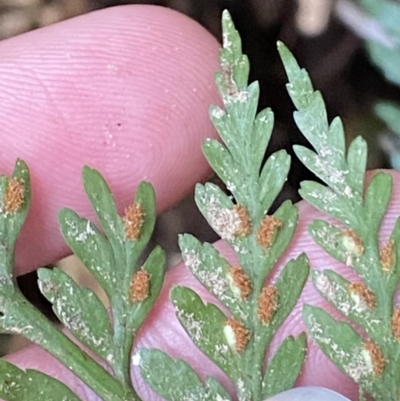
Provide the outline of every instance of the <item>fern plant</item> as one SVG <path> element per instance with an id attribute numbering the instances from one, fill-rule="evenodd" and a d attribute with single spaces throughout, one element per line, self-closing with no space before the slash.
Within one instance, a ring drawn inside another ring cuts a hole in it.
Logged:
<path id="1" fill-rule="evenodd" d="M 103 364 L 96 361 L 73 342 L 29 303 L 19 290 L 12 272 L 15 241 L 27 214 L 30 201 L 30 185 L 28 167 L 20 159 L 16 164 L 12 177 L 1 176 L 0 183 L 1 212 L 0 217 L 0 332 L 21 334 L 53 355 L 95 391 L 103 400 L 126 401 L 140 400 L 131 383 L 130 374 L 130 354 L 135 335 L 158 296 L 163 280 L 164 252 L 159 248 L 155 248 L 142 267 L 137 266 L 138 259 L 150 237 L 155 223 L 155 200 L 153 188 L 146 182 L 139 186 L 133 204 L 128 207 L 123 217 L 119 217 L 109 187 L 97 171 L 86 166 L 83 171 L 83 182 L 88 196 L 104 231 L 105 236 L 89 221 L 68 209 L 62 210 L 59 215 L 60 226 L 64 237 L 70 247 L 92 273 L 104 289 L 110 302 L 110 315 L 95 294 L 89 289 L 80 287 L 65 273 L 58 269 L 40 269 L 38 273 L 40 290 L 52 304 L 55 314 L 76 339 L 96 356 Z M 5 360 L 0 360 L 0 398 L 9 401 L 38 401 L 59 399 L 74 401 L 79 399 L 70 389 L 57 380 L 36 370 L 23 371 Z M 109 373 L 103 365 L 107 366 L 114 374 Z"/>
<path id="2" fill-rule="evenodd" d="M 223 13 L 223 48 L 220 53 L 221 69 L 215 77 L 225 108 L 211 106 L 210 116 L 224 143 L 209 139 L 203 145 L 204 155 L 233 195 L 229 197 L 215 184 L 196 185 L 196 204 L 211 226 L 235 251 L 237 258 L 232 264 L 211 245 L 186 234 L 179 238 L 183 259 L 196 278 L 215 298 L 215 303 L 204 303 L 197 293 L 183 286 L 174 286 L 170 295 L 177 318 L 196 346 L 221 369 L 235 385 L 237 396 L 232 397 L 213 376 L 202 380 L 184 360 L 174 360 L 160 349 L 141 349 L 136 358 L 145 381 L 166 400 L 259 401 L 292 387 L 301 371 L 306 352 L 306 335 L 286 337 L 271 357 L 266 355 L 274 336 L 297 302 L 309 274 L 309 264 L 305 253 L 291 260 L 276 274 L 273 269 L 292 240 L 298 220 L 298 208 L 289 201 L 284 202 L 274 214 L 268 212 L 286 180 L 291 159 L 283 149 L 275 153 L 262 165 L 263 157 L 273 129 L 273 113 L 268 109 L 256 113 L 260 87 L 255 83 L 248 84 L 249 63 L 241 48 L 241 41 L 228 13 Z M 92 273 L 107 294 L 110 304 L 109 313 L 93 292 L 79 286 L 65 273 L 57 269 L 39 269 L 39 289 L 53 305 L 54 312 L 79 343 L 91 353 L 84 351 L 30 305 L 18 289 L 13 272 L 15 242 L 28 212 L 30 201 L 30 181 L 27 165 L 18 159 L 12 176 L 0 176 L 0 332 L 20 333 L 52 354 L 106 401 L 140 401 L 131 381 L 130 361 L 135 335 L 154 304 L 163 284 L 165 258 L 162 250 L 156 247 L 142 266 L 139 262 L 141 254 L 149 240 L 155 223 L 155 195 L 150 183 L 140 183 L 133 203 L 119 216 L 109 187 L 98 171 L 86 167 L 82 170 L 85 190 L 102 227 L 102 232 L 93 223 L 67 208 L 59 213 L 60 227 L 66 242 Z M 363 138 L 355 138 L 346 152 L 343 125 L 338 117 L 329 124 L 322 95 L 314 89 L 306 71 L 301 69 L 287 48 L 280 42 L 278 48 L 289 79 L 288 90 L 296 108 L 295 121 L 315 150 L 294 146 L 300 160 L 327 185 L 309 181 L 302 183 L 300 194 L 307 201 L 338 221 L 338 226 L 319 219 L 308 228 L 316 242 L 332 256 L 355 271 L 360 279 L 350 282 L 332 270 L 312 271 L 315 288 L 348 319 L 340 322 L 320 308 L 310 305 L 304 307 L 304 320 L 311 336 L 329 358 L 360 386 L 360 400 L 367 394 L 375 400 L 398 401 L 400 393 L 400 307 L 393 302 L 400 278 L 400 219 L 396 223 L 391 236 L 379 245 L 379 229 L 390 200 L 393 186 L 390 175 L 378 171 L 364 189 L 367 148 Z M 22 370 L 4 360 L 0 360 L 0 397 L 7 401 L 80 400 L 72 390 L 57 380 L 36 370 Z"/>
<path id="3" fill-rule="evenodd" d="M 290 156 L 283 150 L 274 153 L 262 168 L 262 161 L 273 129 L 273 113 L 268 108 L 257 114 L 259 87 L 257 82 L 248 85 L 249 63 L 241 48 L 241 41 L 228 13 L 224 12 L 222 19 L 223 29 L 223 48 L 220 54 L 221 69 L 215 77 L 225 108 L 212 105 L 210 112 L 211 118 L 224 143 L 211 139 L 204 142 L 203 151 L 211 166 L 227 186 L 234 197 L 229 197 L 215 184 L 196 185 L 195 198 L 198 207 L 210 225 L 236 252 L 237 262 L 232 265 L 209 243 L 202 244 L 191 235 L 181 235 L 179 242 L 184 261 L 194 275 L 229 311 L 228 316 L 214 304 L 205 304 L 193 290 L 179 286 L 172 289 L 171 296 L 178 319 L 196 346 L 226 373 L 235 385 L 239 400 L 261 400 L 292 387 L 301 369 L 305 354 L 306 341 L 304 333 L 297 338 L 289 337 L 285 339 L 265 368 L 264 361 L 268 347 L 276 332 L 296 304 L 309 273 L 308 260 L 304 254 L 289 262 L 277 277 L 271 279 L 270 272 L 290 243 L 297 225 L 298 209 L 288 200 L 273 214 L 269 216 L 268 211 L 286 180 L 290 165 Z M 208 377 L 203 384 L 191 367 L 182 360 L 173 360 L 160 349 L 141 350 L 142 375 L 154 390 L 168 401 L 231 399 L 224 388 L 214 378 Z"/>
<path id="4" fill-rule="evenodd" d="M 360 399 L 367 393 L 375 400 L 399 400 L 400 386 L 398 379 L 400 375 L 400 308 L 396 305 L 394 298 L 400 279 L 400 220 L 398 219 L 390 237 L 380 243 L 379 236 L 380 227 L 391 197 L 393 184 L 391 175 L 378 171 L 364 189 L 367 154 L 366 142 L 359 136 L 350 145 L 346 154 L 343 126 L 340 119 L 336 118 L 329 125 L 325 107 L 321 94 L 314 90 L 306 70 L 300 69 L 294 58 L 283 44 L 278 45 L 279 50 L 289 79 L 288 92 L 297 110 L 294 115 L 297 126 L 316 151 L 299 146 L 293 147 L 298 158 L 327 185 L 305 180 L 301 185 L 300 196 L 321 211 L 335 218 L 342 226 L 333 225 L 323 220 L 315 220 L 308 229 L 313 238 L 327 253 L 356 272 L 359 278 L 351 282 L 332 270 L 312 271 L 312 278 L 315 286 L 322 296 L 343 314 L 348 321 L 338 321 L 321 308 L 306 305 L 303 310 L 304 320 L 312 337 L 324 353 L 345 373 L 359 385 Z M 357 332 L 348 320 L 357 326 Z"/>

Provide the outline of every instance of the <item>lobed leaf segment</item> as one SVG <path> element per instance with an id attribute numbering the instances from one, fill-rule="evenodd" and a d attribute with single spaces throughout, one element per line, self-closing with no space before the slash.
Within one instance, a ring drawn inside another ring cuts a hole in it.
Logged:
<path id="1" fill-rule="evenodd" d="M 288 201 L 283 203 L 273 215 L 267 213 L 285 183 L 290 166 L 290 157 L 283 149 L 275 153 L 261 166 L 273 127 L 273 114 L 269 108 L 257 114 L 259 87 L 257 82 L 248 85 L 249 65 L 247 57 L 242 54 L 240 38 L 227 11 L 222 16 L 223 32 L 223 48 L 220 54 L 221 69 L 216 75 L 216 80 L 225 108 L 211 106 L 210 116 L 224 143 L 211 139 L 206 140 L 203 150 L 208 162 L 233 194 L 231 198 L 213 183 L 197 184 L 195 194 L 196 204 L 213 229 L 233 247 L 238 259 L 232 264 L 210 244 L 200 242 L 189 234 L 180 236 L 179 242 L 185 264 L 207 290 L 229 311 L 227 315 L 215 304 L 205 304 L 193 290 L 179 286 L 172 289 L 170 296 L 176 310 L 176 316 L 196 346 L 220 368 L 235 385 L 239 400 L 261 400 L 292 387 L 301 369 L 305 355 L 306 341 L 304 333 L 297 338 L 289 337 L 284 340 L 271 360 L 265 365 L 266 352 L 276 332 L 296 304 L 309 273 L 308 261 L 304 254 L 289 262 L 278 275 L 271 277 L 271 271 L 290 243 L 297 225 L 298 209 Z M 204 384 L 191 367 L 181 360 L 173 360 L 160 350 L 148 349 L 140 351 L 142 375 L 154 390 L 167 400 L 230 400 L 228 393 L 214 378 L 207 377 Z"/>
<path id="2" fill-rule="evenodd" d="M 127 208 L 124 217 L 119 216 L 108 185 L 97 171 L 86 166 L 83 171 L 83 180 L 86 192 L 103 229 L 104 234 L 92 223 L 69 209 L 62 210 L 59 214 L 60 227 L 66 242 L 99 282 L 107 294 L 110 306 L 109 313 L 94 293 L 87 288 L 79 287 L 70 276 L 58 269 L 38 269 L 40 290 L 51 303 L 58 318 L 74 336 L 91 354 L 85 352 L 29 304 L 17 287 L 15 278 L 12 273 L 15 241 L 27 214 L 30 201 L 30 186 L 28 169 L 24 162 L 18 160 L 12 177 L 0 176 L 0 270 L 0 332 L 5 333 L 17 333 L 23 335 L 52 354 L 87 384 L 105 401 L 132 401 L 140 399 L 133 388 L 130 376 L 130 354 L 136 332 L 151 309 L 162 287 L 165 259 L 163 251 L 158 247 L 153 250 L 144 264 L 138 268 L 139 258 L 150 238 L 155 222 L 155 194 L 150 184 L 142 182 L 137 190 L 133 204 Z M 66 385 L 53 378 L 35 370 L 22 371 L 10 363 L 0 359 L 0 398 L 7 401 L 80 400 Z M 94 360 L 91 355 L 101 360 L 102 364 Z"/>
<path id="3" fill-rule="evenodd" d="M 315 151 L 299 146 L 293 147 L 298 158 L 327 185 L 306 181 L 301 184 L 300 195 L 315 207 L 336 219 L 339 224 L 334 225 L 322 220 L 316 220 L 309 226 L 309 232 L 317 243 L 330 255 L 353 270 L 358 278 L 351 282 L 332 270 L 312 271 L 313 283 L 322 296 L 344 315 L 348 321 L 337 321 L 327 312 L 314 306 L 306 305 L 303 310 L 303 317 L 313 339 L 327 356 L 345 373 L 359 384 L 360 399 L 364 399 L 364 394 L 369 394 L 375 400 L 398 400 L 400 393 L 400 366 L 399 362 L 400 348 L 400 308 L 396 305 L 394 298 L 400 279 L 400 220 L 398 219 L 389 238 L 379 239 L 380 227 L 391 198 L 393 184 L 391 175 L 383 172 L 376 172 L 364 189 L 367 154 L 367 143 L 360 137 L 353 140 L 346 153 L 344 132 L 341 119 L 335 118 L 329 125 L 325 106 L 320 92 L 314 90 L 307 72 L 299 67 L 295 59 L 282 42 L 278 46 L 289 80 L 288 92 L 297 110 L 294 115 L 297 125 L 304 136 L 309 140 Z M 355 330 L 349 321 L 358 326 Z"/>

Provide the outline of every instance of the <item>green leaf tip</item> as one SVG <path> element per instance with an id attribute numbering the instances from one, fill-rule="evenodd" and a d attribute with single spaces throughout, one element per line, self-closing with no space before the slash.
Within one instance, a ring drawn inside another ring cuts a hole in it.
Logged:
<path id="1" fill-rule="evenodd" d="M 95 353 L 105 360 L 113 361 L 112 346 L 112 329 L 106 309 L 94 292 L 86 288 L 79 287 L 67 274 L 58 269 L 39 269 L 38 273 L 39 279 L 39 286 L 42 293 L 53 305 L 53 310 L 59 319 L 74 336 Z"/>
<path id="2" fill-rule="evenodd" d="M 142 349 L 139 353 L 141 372 L 142 376 L 151 387 L 155 391 L 167 401 L 179 401 L 183 400 L 204 401 L 212 401 L 216 400 L 227 401 L 231 400 L 230 396 L 220 383 L 213 378 L 209 377 L 203 383 L 193 369 L 185 362 L 179 359 L 175 360 L 160 350 L 156 349 Z"/>
<path id="3" fill-rule="evenodd" d="M 7 401 L 52 401 L 55 399 L 66 401 L 80 401 L 80 399 L 65 385 L 56 379 L 36 370 L 28 370 L 24 371 L 4 360 L 0 360 L 0 397 Z"/>
<path id="4" fill-rule="evenodd" d="M 177 316 L 180 322 L 198 348 L 212 360 L 224 371 L 231 377 L 236 377 L 234 356 L 229 348 L 224 331 L 227 321 L 226 317 L 219 308 L 212 304 L 205 304 L 195 292 L 185 287 L 175 286 L 171 292 L 171 299 L 175 307 Z"/>
<path id="5" fill-rule="evenodd" d="M 76 288 L 77 296 L 82 302 L 82 310 L 79 314 L 79 324 L 86 337 L 82 337 L 81 332 L 71 329 L 81 341 L 109 363 L 113 369 L 117 378 L 123 382 L 126 387 L 131 388 L 130 375 L 130 354 L 135 334 L 152 308 L 161 290 L 164 274 L 165 254 L 158 246 L 153 250 L 144 264 L 140 262 L 141 255 L 150 239 L 154 228 L 156 215 L 156 204 L 154 190 L 150 183 L 143 182 L 138 185 L 133 203 L 127 207 L 122 218 L 118 213 L 116 204 L 108 184 L 97 170 L 85 166 L 82 174 L 85 191 L 102 226 L 104 235 L 89 221 L 76 215 L 73 211 L 66 209 L 60 212 L 59 218 L 63 235 L 71 248 L 98 280 L 107 294 L 113 318 L 112 327 L 108 327 L 110 318 L 103 313 L 104 309 L 90 291 Z M 66 307 L 66 294 L 60 306 L 53 305 L 57 308 Z M 71 281 L 67 286 L 70 295 L 74 285 Z M 68 314 L 66 310 L 63 314 L 69 318 L 74 315 L 71 310 Z M 95 331 L 101 331 L 101 338 L 95 338 Z M 71 301 L 76 314 L 77 309 L 76 302 Z M 97 315 L 96 322 L 90 321 Z M 77 317 L 73 317 L 73 322 L 77 322 Z M 103 325 L 103 329 L 99 329 L 98 325 Z M 65 325 L 72 325 L 68 320 Z M 89 329 L 92 324 L 93 330 Z"/>
<path id="6" fill-rule="evenodd" d="M 399 104 L 394 102 L 388 101 L 381 101 L 376 103 L 374 108 L 377 115 L 387 126 L 395 135 L 394 137 L 386 135 L 385 138 L 387 141 L 389 146 L 384 147 L 387 154 L 388 154 L 391 167 L 396 170 L 400 170 L 400 160 L 396 146 L 390 146 L 395 144 L 396 140 L 400 135 L 400 127 L 398 122 L 400 121 L 400 109 Z"/>
<path id="7" fill-rule="evenodd" d="M 290 336 L 285 339 L 272 359 L 265 373 L 263 380 L 263 398 L 267 398 L 293 387 L 302 367 L 303 361 L 305 357 L 306 349 L 306 336 L 304 332 L 296 338 Z"/>
<path id="8" fill-rule="evenodd" d="M 104 179 L 98 171 L 85 165 L 82 173 L 85 190 L 96 214 L 106 234 L 111 240 L 112 246 L 119 250 L 122 243 L 128 240 L 133 241 L 139 241 L 144 236 L 144 242 L 148 241 L 154 227 L 155 221 L 155 195 L 154 190 L 151 184 L 147 182 L 141 182 L 137 188 L 135 200 L 132 204 L 126 207 L 123 218 L 119 216 L 115 202 L 108 185 Z M 147 230 L 143 227 L 147 225 Z"/>

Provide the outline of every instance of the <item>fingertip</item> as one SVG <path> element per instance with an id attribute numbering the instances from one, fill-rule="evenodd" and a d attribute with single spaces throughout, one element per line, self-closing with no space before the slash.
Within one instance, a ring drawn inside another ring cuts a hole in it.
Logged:
<path id="1" fill-rule="evenodd" d="M 92 219 L 93 214 L 81 188 L 80 175 L 84 163 L 100 170 L 109 183 L 115 195 L 120 211 L 129 203 L 139 182 L 143 180 L 150 181 L 156 188 L 159 211 L 169 207 L 190 190 L 194 183 L 203 179 L 210 171 L 201 151 L 201 144 L 204 138 L 216 135 L 208 116 L 208 106 L 219 101 L 212 76 L 218 67 L 218 43 L 204 28 L 184 15 L 163 7 L 137 5 L 110 8 L 95 12 L 4 41 L 0 45 L 2 61 L 0 68 L 0 112 L 2 148 L 0 171 L 9 172 L 16 158 L 20 157 L 28 163 L 32 174 L 33 200 L 32 207 L 18 247 L 17 262 L 19 272 L 52 262 L 67 253 L 56 224 L 56 214 L 61 207 L 67 206 Z"/>

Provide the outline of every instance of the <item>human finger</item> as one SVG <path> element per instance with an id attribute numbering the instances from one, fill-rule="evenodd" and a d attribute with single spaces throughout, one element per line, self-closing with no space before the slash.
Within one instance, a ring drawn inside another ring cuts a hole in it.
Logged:
<path id="1" fill-rule="evenodd" d="M 208 117 L 208 105 L 219 101 L 213 82 L 213 75 L 218 66 L 217 61 L 218 43 L 209 33 L 188 17 L 166 8 L 138 5 L 111 8 L 91 13 L 19 36 L 0 43 L 0 116 L 2 145 L 0 163 L 0 172 L 10 173 L 17 157 L 24 159 L 30 167 L 32 182 L 32 206 L 18 243 L 16 257 L 17 273 L 23 273 L 39 266 L 54 262 L 69 253 L 59 233 L 56 217 L 57 213 L 62 207 L 70 207 L 88 218 L 93 218 L 93 213 L 83 193 L 80 176 L 84 163 L 99 169 L 108 181 L 115 195 L 120 213 L 129 203 L 140 180 L 148 180 L 156 187 L 158 211 L 169 207 L 189 191 L 193 184 L 208 175 L 209 171 L 201 152 L 203 138 L 215 135 Z"/>

